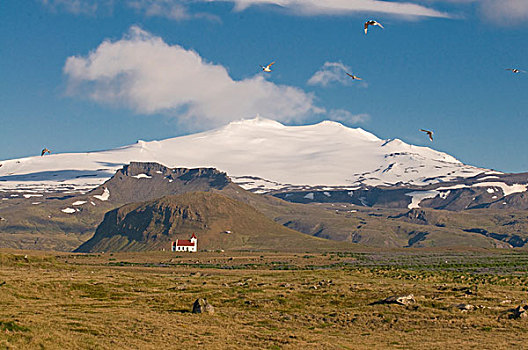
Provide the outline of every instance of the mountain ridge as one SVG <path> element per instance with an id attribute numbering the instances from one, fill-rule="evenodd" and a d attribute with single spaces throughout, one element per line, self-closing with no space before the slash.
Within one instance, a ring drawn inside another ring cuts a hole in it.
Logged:
<path id="1" fill-rule="evenodd" d="M 350 244 L 320 239 L 292 230 L 273 221 L 251 206 L 216 192 L 188 192 L 183 194 L 166 196 L 151 201 L 127 204 L 106 213 L 102 223 L 98 227 L 93 237 L 78 248 L 76 252 L 127 251 L 156 250 L 169 249 L 169 242 L 178 238 L 186 239 L 193 233 L 198 236 L 199 249 L 223 249 L 268 250 L 272 249 L 295 250 L 343 247 L 350 246 Z"/>
<path id="2" fill-rule="evenodd" d="M 261 118 L 255 118 L 233 122 L 223 127 L 205 132 L 157 141 L 139 141 L 135 144 L 104 151 L 93 152 L 56 154 L 1 161 L 0 174 L 0 189 L 9 190 L 24 188 L 40 191 L 45 190 L 60 191 L 67 187 L 79 191 L 87 191 L 96 187 L 108 179 L 122 166 L 134 161 L 159 163 L 171 168 L 216 168 L 228 174 L 235 182 L 252 191 L 266 192 L 275 189 L 299 188 L 303 186 L 354 187 L 358 186 L 425 185 L 473 176 L 483 173 L 493 174 L 498 172 L 463 164 L 451 155 L 426 147 L 410 145 L 398 139 L 383 140 L 360 128 L 350 128 L 334 121 L 324 121 L 313 125 L 287 126 L 275 121 Z"/>

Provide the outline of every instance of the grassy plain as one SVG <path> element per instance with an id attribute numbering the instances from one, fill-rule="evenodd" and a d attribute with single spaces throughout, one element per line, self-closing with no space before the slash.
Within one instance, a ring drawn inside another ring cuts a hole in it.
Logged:
<path id="1" fill-rule="evenodd" d="M 502 250 L 402 250 L 318 253 L 205 252 L 190 254 L 164 252 L 99 254 L 77 254 L 6 250 L 0 251 L 0 348 L 15 349 L 348 349 L 499 349 L 526 348 L 528 340 L 528 319 L 509 319 L 510 310 L 528 300 L 528 254 L 520 251 Z M 390 304 L 369 305 L 388 296 L 414 294 L 417 303 L 407 306 Z M 191 314 L 192 303 L 199 297 L 206 298 L 215 308 L 215 314 Z M 460 303 L 474 305 L 476 309 L 464 312 L 453 306 Z"/>

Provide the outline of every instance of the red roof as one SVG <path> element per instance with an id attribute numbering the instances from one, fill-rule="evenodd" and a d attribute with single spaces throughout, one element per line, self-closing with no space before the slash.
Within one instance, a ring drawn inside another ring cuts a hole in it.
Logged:
<path id="1" fill-rule="evenodd" d="M 189 240 L 185 240 L 177 239 L 176 242 L 176 246 L 193 246 L 196 245 Z"/>
<path id="2" fill-rule="evenodd" d="M 193 233 L 191 237 L 191 240 L 193 238 L 197 239 L 197 238 L 194 233 Z"/>

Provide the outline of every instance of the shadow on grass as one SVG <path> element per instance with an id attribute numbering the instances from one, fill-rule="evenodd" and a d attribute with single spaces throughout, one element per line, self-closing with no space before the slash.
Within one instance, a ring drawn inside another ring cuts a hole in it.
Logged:
<path id="1" fill-rule="evenodd" d="M 187 313 L 191 313 L 191 310 L 185 309 L 170 309 L 165 311 L 168 311 L 166 312 L 173 313 L 183 313 L 181 314 Z"/>

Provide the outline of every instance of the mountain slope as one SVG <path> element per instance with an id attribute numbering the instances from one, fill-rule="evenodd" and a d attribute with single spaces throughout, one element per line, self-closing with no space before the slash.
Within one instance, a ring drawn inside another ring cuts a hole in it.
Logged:
<path id="1" fill-rule="evenodd" d="M 513 184 L 528 180 L 520 177 L 509 179 L 501 177 L 502 187 L 479 186 L 484 182 L 497 179 L 484 178 L 475 185 L 475 179 L 455 185 L 442 184 L 452 189 L 444 190 L 437 185 L 428 186 L 426 191 L 417 191 L 411 188 L 398 187 L 365 189 L 354 191 L 318 191 L 284 194 L 287 200 L 300 201 L 305 204 L 291 203 L 272 196 L 252 193 L 231 182 L 227 175 L 215 169 L 205 168 L 193 169 L 177 168 L 171 169 L 155 163 L 132 163 L 121 169 L 106 183 L 85 194 L 27 193 L 0 193 L 4 200 L 0 200 L 0 247 L 70 251 L 90 239 L 106 213 L 129 203 L 150 201 L 166 196 L 198 191 L 210 192 L 224 196 L 253 207 L 275 222 L 308 235 L 340 241 L 351 242 L 380 247 L 423 247 L 446 246 L 501 247 L 524 247 L 528 241 L 528 217 L 526 211 L 512 211 L 507 203 L 525 201 L 526 192 L 510 193 L 522 187 Z M 408 207 L 443 207 L 447 209 L 465 208 L 469 202 L 475 205 L 462 212 L 408 209 Z M 123 246 L 130 249 L 128 238 L 124 240 L 117 235 L 113 242 L 106 242 L 104 250 Z M 477 209 L 479 205 L 485 204 L 487 199 L 501 202 L 500 210 L 491 208 Z M 433 193 L 436 197 L 427 199 L 419 195 L 406 195 L 413 192 Z M 506 191 L 509 195 L 501 199 L 500 191 Z M 305 245 L 307 252 L 313 249 Z"/>
<path id="2" fill-rule="evenodd" d="M 108 212 L 93 237 L 76 250 L 80 252 L 115 251 L 132 251 L 169 249 L 169 242 L 177 238 L 186 239 L 194 232 L 199 240 L 199 249 L 212 249 L 293 250 L 346 247 L 347 243 L 339 243 L 313 237 L 287 228 L 274 222 L 252 207 L 241 202 L 216 193 L 208 192 L 192 192 L 181 195 L 169 196 L 146 202 L 129 204 Z"/>
<path id="3" fill-rule="evenodd" d="M 96 228 L 108 211 L 125 204 L 156 199 L 164 196 L 196 191 L 227 191 L 239 195 L 250 194 L 231 182 L 226 174 L 210 168 L 187 169 L 181 168 L 170 169 L 156 163 L 132 163 L 118 170 L 114 176 L 102 185 L 87 193 L 67 193 L 61 194 L 44 192 L 40 193 L 15 190 L 15 191 L 0 193 L 0 247 L 68 251 L 73 250 L 93 236 Z"/>
<path id="4" fill-rule="evenodd" d="M 241 184 L 244 188 L 263 192 L 275 189 L 318 185 L 348 187 L 402 184 L 425 185 L 478 175 L 488 170 L 465 165 L 449 155 L 426 147 L 420 147 L 407 144 L 398 139 L 382 140 L 370 133 L 359 128 L 349 128 L 335 122 L 325 121 L 315 125 L 299 126 L 286 126 L 274 121 L 258 118 L 231 123 L 221 128 L 197 134 L 150 142 L 139 141 L 135 144 L 108 151 L 81 153 L 57 154 L 2 161 L 0 169 L 0 189 L 63 190 L 75 189 L 85 191 L 100 185 L 124 165 L 132 161 L 157 162 L 169 167 L 213 167 L 227 173 L 235 183 Z"/>

